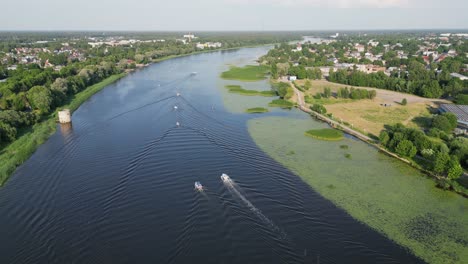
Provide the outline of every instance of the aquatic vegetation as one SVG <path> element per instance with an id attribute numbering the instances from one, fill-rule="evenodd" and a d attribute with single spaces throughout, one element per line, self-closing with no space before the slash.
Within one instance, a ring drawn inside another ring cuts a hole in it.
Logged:
<path id="1" fill-rule="evenodd" d="M 454 193 L 436 188 L 434 182 L 415 169 L 399 161 L 385 155 L 368 145 L 345 137 L 342 142 L 311 140 L 301 135 L 307 130 L 326 128 L 326 124 L 312 120 L 280 117 L 263 117 L 250 120 L 248 125 L 250 134 L 259 147 L 273 158 L 298 175 L 315 190 L 338 206 L 348 212 L 351 216 L 410 250 L 425 261 L 431 263 L 461 263 L 468 258 L 468 219 L 466 215 L 468 211 L 468 199 Z M 343 142 L 348 146 L 347 153 L 352 154 L 352 159 L 343 158 Z M 290 156 L 284 154 L 284 149 L 294 149 L 296 155 Z"/>
<path id="2" fill-rule="evenodd" d="M 347 153 L 345 155 L 346 158 L 351 159 L 351 154 Z"/>
<path id="3" fill-rule="evenodd" d="M 347 145 L 340 145 L 340 149 L 347 149 L 350 147 Z"/>
<path id="4" fill-rule="evenodd" d="M 344 135 L 342 131 L 334 129 L 326 128 L 325 129 L 309 130 L 305 132 L 305 135 L 311 137 L 322 140 L 330 140 L 332 141 L 339 140 L 343 139 Z"/>
<path id="5" fill-rule="evenodd" d="M 245 111 L 248 113 L 262 113 L 269 112 L 269 110 L 265 108 L 261 107 L 256 107 L 254 108 L 250 108 Z"/>
<path id="6" fill-rule="evenodd" d="M 261 66 L 253 65 L 247 65 L 243 67 L 241 67 L 231 66 L 229 70 L 222 73 L 221 76 L 224 79 L 232 80 L 249 81 L 257 81 L 266 79 L 266 75 L 269 71 L 270 68 L 268 66 L 260 65 Z"/>
<path id="7" fill-rule="evenodd" d="M 286 100 L 282 99 L 275 99 L 269 103 L 269 106 L 274 107 L 288 108 L 292 108 L 294 105 L 294 104 Z"/>
<path id="8" fill-rule="evenodd" d="M 256 96 L 277 96 L 275 91 L 264 91 L 250 90 L 244 89 L 239 85 L 227 85 L 225 86 L 229 91 L 230 93 L 234 93 L 243 95 Z"/>

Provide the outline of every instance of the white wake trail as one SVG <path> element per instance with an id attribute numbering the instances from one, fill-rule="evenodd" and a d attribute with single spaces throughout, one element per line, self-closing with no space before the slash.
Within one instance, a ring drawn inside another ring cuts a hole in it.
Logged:
<path id="1" fill-rule="evenodd" d="M 257 208 L 242 194 L 239 191 L 236 187 L 236 184 L 233 182 L 225 182 L 225 184 L 231 192 L 232 193 L 233 193 L 242 200 L 249 209 L 259 218 L 272 229 L 280 233 L 282 238 L 286 238 L 286 234 L 267 217 Z"/>

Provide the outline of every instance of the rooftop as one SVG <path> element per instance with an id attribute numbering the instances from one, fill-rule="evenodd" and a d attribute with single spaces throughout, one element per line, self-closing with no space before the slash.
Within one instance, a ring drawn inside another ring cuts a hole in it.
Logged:
<path id="1" fill-rule="evenodd" d="M 464 105 L 446 104 L 442 104 L 440 107 L 442 111 L 446 112 L 450 112 L 456 115 L 457 117 L 458 122 L 466 124 L 468 124 L 468 105 Z"/>

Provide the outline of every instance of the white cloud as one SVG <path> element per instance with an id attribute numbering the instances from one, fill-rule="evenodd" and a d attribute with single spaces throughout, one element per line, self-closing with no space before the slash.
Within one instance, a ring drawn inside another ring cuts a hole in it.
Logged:
<path id="1" fill-rule="evenodd" d="M 257 4 L 277 6 L 285 6 L 292 7 L 290 6 L 302 7 L 316 7 L 339 8 L 360 8 L 364 7 L 369 8 L 388 8 L 392 7 L 399 8 L 409 7 L 409 0 L 228 0 L 226 1 L 232 4 Z"/>

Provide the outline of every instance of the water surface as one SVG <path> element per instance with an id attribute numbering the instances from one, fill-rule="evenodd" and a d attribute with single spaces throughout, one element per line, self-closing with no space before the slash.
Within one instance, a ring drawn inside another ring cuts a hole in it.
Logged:
<path id="1" fill-rule="evenodd" d="M 81 106 L 73 115 L 73 126 L 63 126 L 23 165 L 16 172 L 0 191 L 0 263 L 296 263 L 417 263 L 422 262 L 406 250 L 357 221 L 325 199 L 299 178 L 260 150 L 252 140 L 248 132 L 247 121 L 257 115 L 232 113 L 224 109 L 219 74 L 231 64 L 249 63 L 268 49 L 263 47 L 196 55 L 164 61 L 134 73 L 103 90 Z M 229 174 L 236 184 L 224 185 L 220 179 L 221 172 Z M 195 181 L 200 181 L 207 189 L 200 194 L 192 188 Z M 288 112 L 274 112 L 266 115 L 289 115 Z M 302 113 L 292 113 L 303 119 Z M 130 111 L 144 105 L 148 106 L 137 110 Z"/>

